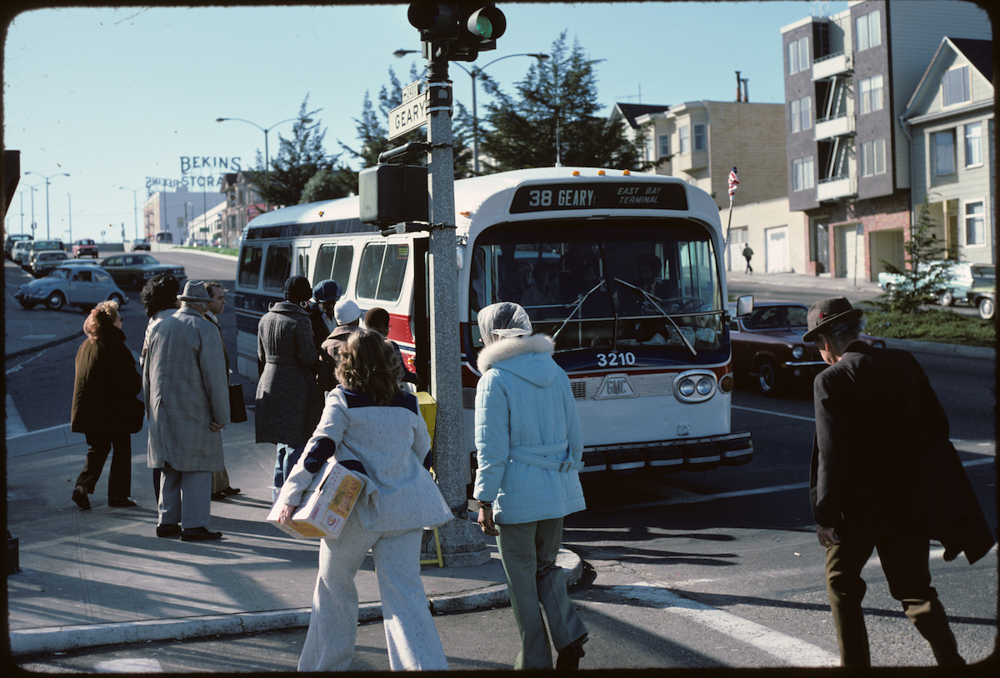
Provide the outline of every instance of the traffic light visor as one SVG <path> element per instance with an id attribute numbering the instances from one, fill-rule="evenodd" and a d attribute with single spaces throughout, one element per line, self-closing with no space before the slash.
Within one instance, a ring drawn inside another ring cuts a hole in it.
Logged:
<path id="1" fill-rule="evenodd" d="M 418 29 L 444 35 L 454 26 L 456 19 L 453 5 L 447 4 L 425 3 L 417 2 L 410 5 L 407 13 L 408 19 L 412 26 Z"/>
<path id="2" fill-rule="evenodd" d="M 466 25 L 467 30 L 485 40 L 495 40 L 504 34 L 506 27 L 506 20 L 502 11 L 493 6 L 482 8 L 473 12 L 470 16 Z"/>

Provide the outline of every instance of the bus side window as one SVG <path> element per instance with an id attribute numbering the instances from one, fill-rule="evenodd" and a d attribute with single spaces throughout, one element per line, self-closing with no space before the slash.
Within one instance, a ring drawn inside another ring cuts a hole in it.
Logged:
<path id="1" fill-rule="evenodd" d="M 410 247 L 408 243 L 392 244 L 387 246 L 382 268 L 377 295 L 377 299 L 385 301 L 395 301 L 399 299 L 401 294 Z"/>
<path id="2" fill-rule="evenodd" d="M 262 258 L 262 247 L 244 247 L 240 260 L 238 277 L 241 287 L 256 288 L 259 280 L 260 270 Z"/>
<path id="3" fill-rule="evenodd" d="M 363 250 L 357 283 L 357 295 L 361 298 L 375 299 L 382 267 L 382 262 L 386 248 L 384 244 L 370 244 Z"/>
<path id="4" fill-rule="evenodd" d="M 346 291 L 352 267 L 353 253 L 353 246 L 337 245 L 322 245 L 317 255 L 312 282 L 314 286 L 323 280 L 333 279 Z"/>
<path id="5" fill-rule="evenodd" d="M 357 297 L 387 301 L 396 301 L 400 298 L 410 247 L 408 243 L 386 244 L 371 244 L 366 247 L 362 255 L 357 285 Z"/>
<path id="6" fill-rule="evenodd" d="M 276 246 L 272 246 L 268 248 L 265 263 L 264 281 L 263 285 L 264 289 L 282 290 L 285 282 L 290 273 L 291 265 L 291 248 L 286 246 L 282 247 Z"/>

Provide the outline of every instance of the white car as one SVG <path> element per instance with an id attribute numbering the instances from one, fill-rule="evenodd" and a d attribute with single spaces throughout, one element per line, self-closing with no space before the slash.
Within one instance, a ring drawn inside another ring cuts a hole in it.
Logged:
<path id="1" fill-rule="evenodd" d="M 995 279 L 995 266 L 968 262 L 951 262 L 948 271 L 950 277 L 949 287 L 940 293 L 937 300 L 941 306 L 952 306 L 956 300 L 965 300 L 969 290 L 975 283 L 984 278 Z M 907 281 L 903 276 L 882 271 L 878 276 L 878 285 L 890 294 L 897 287 Z M 930 262 L 934 264 L 941 262 Z"/>

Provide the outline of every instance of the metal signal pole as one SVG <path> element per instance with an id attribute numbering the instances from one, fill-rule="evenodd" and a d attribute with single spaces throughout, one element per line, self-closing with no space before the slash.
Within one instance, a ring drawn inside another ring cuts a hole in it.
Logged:
<path id="1" fill-rule="evenodd" d="M 431 370 L 431 392 L 437 402 L 434 466 L 439 487 L 455 518 L 438 528 L 445 565 L 453 566 L 479 565 L 489 561 L 490 557 L 481 528 L 467 519 L 468 510 L 467 487 L 470 469 L 468 451 L 464 449 L 459 330 L 458 289 L 452 136 L 452 84 L 448 77 L 448 61 L 446 57 L 435 57 L 432 52 L 428 57 L 428 143 L 431 147 L 429 179 L 430 208 L 429 263 Z"/>

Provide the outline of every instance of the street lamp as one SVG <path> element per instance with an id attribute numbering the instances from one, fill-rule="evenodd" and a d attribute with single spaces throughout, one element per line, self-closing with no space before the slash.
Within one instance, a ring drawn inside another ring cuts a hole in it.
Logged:
<path id="1" fill-rule="evenodd" d="M 138 232 L 137 209 L 137 191 L 142 189 L 134 189 L 122 186 L 118 186 L 120 190 L 129 190 L 133 191 L 134 205 L 135 232 L 135 239 L 138 240 Z"/>
<path id="2" fill-rule="evenodd" d="M 248 120 L 237 118 L 229 118 L 221 117 L 216 119 L 216 122 L 231 121 L 241 121 L 250 124 L 263 132 L 265 137 L 265 173 L 269 173 L 269 162 L 268 135 L 269 131 L 279 125 L 292 121 L 300 120 L 304 123 L 311 123 L 313 119 L 307 118 L 299 118 L 297 117 L 284 120 L 274 124 L 267 128 L 264 128 L 257 124 Z"/>
<path id="3" fill-rule="evenodd" d="M 46 238 L 50 240 L 50 227 L 49 204 L 49 187 L 51 178 L 59 176 L 71 176 L 67 173 L 59 173 L 49 176 L 41 175 L 37 173 L 26 170 L 25 174 L 33 174 L 45 178 L 46 190 L 46 205 L 47 229 Z"/>
<path id="4" fill-rule="evenodd" d="M 480 169 L 478 151 L 478 122 L 476 92 L 476 82 L 478 75 L 491 65 L 501 60 L 514 57 L 523 56 L 532 57 L 544 62 L 549 59 L 549 55 L 540 53 L 519 53 L 505 56 L 494 60 L 481 67 L 473 67 L 471 71 L 456 61 L 451 62 L 470 75 L 472 82 L 473 133 L 473 168 L 474 174 L 479 175 Z M 407 54 L 419 52 L 416 50 L 398 49 L 392 53 L 397 58 L 401 58 Z"/>

